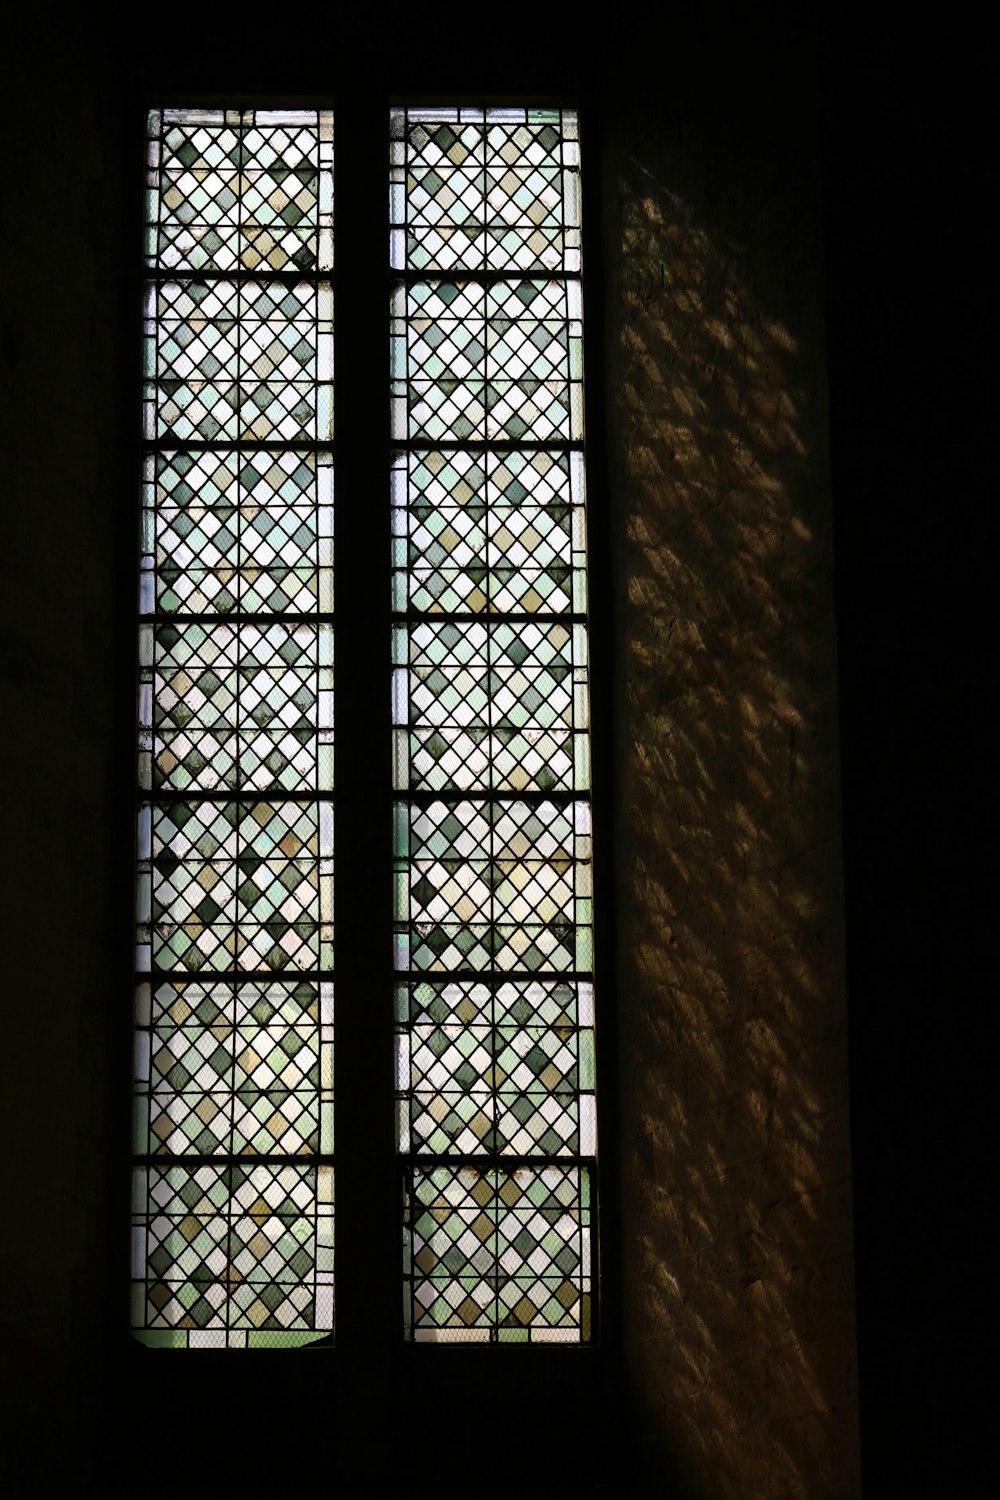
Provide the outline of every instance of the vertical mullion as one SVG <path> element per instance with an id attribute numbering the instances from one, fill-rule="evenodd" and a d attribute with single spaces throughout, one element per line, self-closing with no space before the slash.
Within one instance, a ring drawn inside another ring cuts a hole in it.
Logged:
<path id="1" fill-rule="evenodd" d="M 389 621 L 387 567 L 390 545 L 389 512 L 385 502 L 390 456 L 385 368 L 387 318 L 385 160 L 386 118 L 378 93 L 370 89 L 338 101 L 338 345 L 337 452 L 338 456 L 337 613 L 338 686 L 342 702 L 350 703 L 350 731 L 339 738 L 337 803 L 338 1044 L 336 1049 L 338 1346 L 351 1357 L 352 1383 L 363 1416 L 363 1390 L 374 1390 L 386 1346 L 398 1342 L 396 1275 L 400 1230 L 394 1163 L 390 895 L 391 883 L 391 715 L 386 659 Z"/>

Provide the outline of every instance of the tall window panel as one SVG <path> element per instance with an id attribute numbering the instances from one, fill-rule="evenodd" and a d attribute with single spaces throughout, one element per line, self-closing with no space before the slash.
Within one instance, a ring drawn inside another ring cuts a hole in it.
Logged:
<path id="1" fill-rule="evenodd" d="M 332 115 L 325 112 L 187 109 L 151 111 L 148 128 L 138 726 L 138 867 L 135 1042 L 132 1323 L 141 1342 L 170 1347 L 280 1347 L 329 1338 L 333 1327 L 333 848 Z"/>
<path id="2" fill-rule="evenodd" d="M 397 109 L 390 113 L 393 564 L 392 568 L 396 911 L 397 1122 L 404 1183 L 404 1319 L 407 1338 L 438 1342 L 589 1342 L 594 1335 L 596 1220 L 591 844 L 579 152 L 577 115 L 569 109 Z"/>

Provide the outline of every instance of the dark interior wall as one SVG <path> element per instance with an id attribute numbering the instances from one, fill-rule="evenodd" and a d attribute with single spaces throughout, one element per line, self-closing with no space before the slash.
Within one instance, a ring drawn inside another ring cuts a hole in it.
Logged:
<path id="1" fill-rule="evenodd" d="M 818 166 L 808 97 L 795 101 L 799 132 L 788 131 L 788 94 L 779 111 L 727 117 L 686 101 L 673 120 L 641 103 L 618 119 L 612 147 L 620 241 L 614 320 L 614 509 L 622 575 L 620 977 L 627 1359 L 663 1468 L 679 1462 L 672 1493 L 734 1497 L 850 1495 L 857 1492 L 856 1386 L 833 583 Z"/>
<path id="2" fill-rule="evenodd" d="M 978 982 L 975 945 L 956 946 L 968 914 L 928 846 L 979 847 L 975 794 L 957 775 L 986 720 L 966 659 L 947 650 L 950 531 L 927 525 L 935 474 L 949 473 L 948 513 L 976 526 L 981 494 L 961 441 L 975 426 L 975 397 L 943 407 L 949 447 L 915 443 L 941 373 L 929 352 L 965 304 L 932 273 L 930 244 L 943 253 L 955 164 L 921 112 L 898 107 L 914 85 L 854 52 L 848 25 L 797 21 L 663 16 L 628 10 L 558 64 L 559 32 L 515 48 L 473 27 L 454 48 L 410 19 L 404 60 L 385 59 L 383 20 L 322 26 L 309 57 L 218 18 L 199 59 L 135 19 L 113 39 L 93 13 L 59 25 L 28 17 L 7 51 L 5 88 L 12 124 L 4 176 L 6 450 L 3 519 L 5 1057 L 4 1394 L 19 1453 L 15 1493 L 45 1493 L 69 1470 L 111 1477 L 167 1397 L 204 1431 L 241 1431 L 262 1472 L 278 1473 L 281 1459 L 254 1439 L 262 1405 L 322 1433 L 307 1462 L 321 1463 L 335 1429 L 312 1368 L 226 1377 L 131 1360 L 118 1332 L 125 1249 L 129 953 L 133 489 L 131 392 L 121 370 L 133 337 L 131 175 L 139 169 L 128 108 L 144 71 L 183 86 L 325 91 L 327 66 L 358 88 L 581 88 L 601 106 L 606 444 L 601 465 L 615 725 L 618 1076 L 607 1109 L 617 1206 L 610 1260 L 620 1290 L 606 1360 L 589 1369 L 570 1420 L 587 1440 L 560 1458 L 522 1371 L 455 1373 L 463 1423 L 428 1461 L 468 1460 L 508 1421 L 525 1495 L 572 1483 L 594 1492 L 824 1499 L 858 1494 L 836 687 L 840 673 L 844 733 L 852 1118 L 858 1206 L 862 1442 L 868 1494 L 892 1493 L 880 1445 L 947 1408 L 933 1370 L 949 1321 L 940 1276 L 923 1343 L 912 1332 L 930 1261 L 957 1268 L 962 1252 L 949 1226 L 972 1200 L 968 1162 L 946 1147 L 961 1101 L 956 1068 L 972 1033 L 928 1033 L 932 988 L 962 1019 Z M 395 1444 L 425 1376 L 408 1364 L 336 1392 L 344 1452 L 395 1472 Z M 914 750 L 928 739 L 914 704 L 924 680 L 892 604 L 903 555 L 907 623 L 941 680 L 935 771 Z M 828 263 L 836 510 L 830 501 L 822 232 Z M 923 180 L 916 145 L 937 165 L 920 215 L 898 183 Z M 916 286 L 939 319 L 917 341 L 911 317 Z M 933 637 L 917 608 L 932 574 L 939 611 Z M 946 827 L 933 792 L 945 770 L 954 778 Z M 931 1202 L 907 1140 L 933 1165 Z M 920 392 L 905 401 L 916 351 L 925 355 Z M 162 1464 L 147 1487 L 172 1491 L 175 1479 Z M 840 665 L 832 612 L 836 545 Z"/>
<path id="3" fill-rule="evenodd" d="M 4 731 L 0 739 L 3 784 L 4 1078 L 0 1091 L 7 1204 L 4 1214 L 3 1403 L 14 1492 L 41 1493 L 81 1440 L 77 1420 L 84 1406 L 92 1429 L 110 1342 L 107 1318 L 111 1285 L 126 1269 L 109 1232 L 110 1214 L 122 1212 L 120 1130 L 128 1127 L 122 1096 L 112 1082 L 128 1064 L 127 1040 L 114 1019 L 129 965 L 119 907 L 128 894 L 118 871 L 131 859 L 125 809 L 117 791 L 132 771 L 120 743 L 129 733 L 130 706 L 120 693 L 135 654 L 127 639 L 131 586 L 126 582 L 134 533 L 119 505 L 123 478 L 119 397 L 123 318 L 120 251 L 124 225 L 118 128 L 83 28 L 45 30 L 28 24 L 6 39 L 3 88 L 12 117 L 3 166 L 4 319 L 3 326 L 4 425 L 2 570 Z M 21 227 L 31 220 L 45 224 L 28 254 Z"/>
<path id="4" fill-rule="evenodd" d="M 989 539 L 996 487 L 993 451 L 995 368 L 993 240 L 995 51 L 974 45 L 968 15 L 959 7 L 928 31 L 901 25 L 892 11 L 879 20 L 857 8 L 825 19 L 823 58 L 825 215 L 840 667 L 850 1059 L 863 1470 L 867 1493 L 956 1494 L 988 1490 L 993 1472 L 981 1300 L 989 1280 L 978 1260 L 990 1237 L 992 1051 L 982 1046 L 993 989 L 996 887 L 992 846 L 996 827 L 994 551 Z"/>

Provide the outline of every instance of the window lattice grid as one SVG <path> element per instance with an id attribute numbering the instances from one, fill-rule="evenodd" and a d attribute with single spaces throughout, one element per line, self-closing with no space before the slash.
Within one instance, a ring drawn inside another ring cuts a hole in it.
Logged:
<path id="1" fill-rule="evenodd" d="M 395 289 L 392 301 L 392 436 L 437 442 L 581 440 L 583 433 L 582 357 L 582 305 L 578 281 L 532 280 L 489 284 L 457 281 L 412 281 Z"/>
<path id="2" fill-rule="evenodd" d="M 395 848 L 397 864 L 396 968 L 403 971 L 492 971 L 530 974 L 588 972 L 592 964 L 591 826 L 589 802 L 494 801 L 453 798 L 397 805 Z"/>
<path id="3" fill-rule="evenodd" d="M 574 111 L 508 109 L 431 109 L 392 110 L 390 118 L 390 261 L 395 270 L 580 271 L 579 145 Z"/>
<path id="4" fill-rule="evenodd" d="M 142 614 L 329 614 L 333 608 L 333 474 L 331 453 L 297 449 L 252 451 L 191 451 L 165 448 L 147 455 L 144 467 L 140 598 Z"/>
<path id="5" fill-rule="evenodd" d="M 551 1164 L 501 1168 L 449 1165 L 407 1167 L 404 1176 L 404 1239 L 405 1327 L 408 1336 L 420 1342 L 586 1342 L 591 1336 L 592 1298 L 592 1172 L 586 1167 Z"/>
<path id="6" fill-rule="evenodd" d="M 147 207 L 138 729 L 138 843 L 133 1326 L 143 1342 L 171 1346 L 285 1346 L 324 1337 L 333 1327 L 332 1238 L 333 861 L 332 802 L 333 772 L 332 193 L 333 125 L 329 111 L 164 109 L 149 115 Z"/>
<path id="7" fill-rule="evenodd" d="M 333 117 L 328 111 L 295 111 L 166 109 L 152 122 L 147 155 L 147 265 L 169 271 L 311 272 L 333 268 Z"/>
<path id="8" fill-rule="evenodd" d="M 408 728 L 396 730 L 395 764 L 397 789 L 440 790 L 556 791 L 585 787 L 589 782 L 588 745 L 589 710 L 586 627 L 565 619 L 465 622 L 432 618 L 393 631 L 394 718 Z"/>
<path id="9" fill-rule="evenodd" d="M 573 614 L 583 618 L 586 610 L 586 550 L 584 464 L 581 451 L 458 448 L 445 451 L 413 447 L 395 457 L 392 473 L 393 519 L 393 607 L 396 614 Z"/>
<path id="10" fill-rule="evenodd" d="M 142 785 L 183 791 L 246 788 L 295 792 L 309 789 L 330 790 L 333 784 L 333 700 L 332 625 L 307 621 L 270 620 L 257 622 L 226 621 L 169 622 L 140 628 L 140 778 Z"/>
<path id="11" fill-rule="evenodd" d="M 300 978 L 248 981 L 238 984 L 216 980 L 160 980 L 140 985 L 137 1006 L 136 1061 L 136 1149 L 140 1155 L 329 1155 L 333 1144 L 332 1092 L 333 988 L 331 982 Z"/>
<path id="12" fill-rule="evenodd" d="M 396 1077 L 398 1142 L 404 1175 L 405 1336 L 423 1341 L 589 1341 L 596 1220 L 591 1204 L 595 1152 L 592 899 L 579 162 L 577 115 L 561 110 L 396 109 L 390 117 L 391 348 L 393 689 L 396 891 Z"/>
<path id="13" fill-rule="evenodd" d="M 168 1347 L 286 1347 L 314 1341 L 317 1331 L 333 1326 L 333 1168 L 296 1163 L 238 1163 L 136 1167 L 133 1176 L 133 1327 L 144 1329 L 143 1342 Z"/>
<path id="14" fill-rule="evenodd" d="M 311 971 L 333 967 L 333 828 L 330 802 L 171 801 L 165 805 L 141 804 L 139 817 L 138 968 L 160 972 Z"/>
<path id="15" fill-rule="evenodd" d="M 508 980 L 488 978 L 425 978 L 397 985 L 397 1121 L 400 1150 L 439 1156 L 471 1156 L 483 1151 L 519 1156 L 593 1156 L 596 1146 L 594 1075 L 593 988 L 589 981 L 558 979 Z"/>
<path id="16" fill-rule="evenodd" d="M 303 439 L 330 441 L 333 423 L 333 352 L 332 287 L 329 282 L 264 283 L 184 280 L 152 282 L 147 290 L 144 352 L 146 437 L 170 440 L 295 441 Z"/>

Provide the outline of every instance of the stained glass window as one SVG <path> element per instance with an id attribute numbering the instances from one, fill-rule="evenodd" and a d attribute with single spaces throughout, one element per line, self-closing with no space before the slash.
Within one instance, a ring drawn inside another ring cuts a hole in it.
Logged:
<path id="1" fill-rule="evenodd" d="M 143 1343 L 173 1347 L 281 1347 L 329 1338 L 333 1325 L 333 884 L 332 263 L 333 121 L 325 110 L 160 109 L 149 114 L 148 142 L 138 729 L 138 831 L 133 1200 L 133 1331 Z"/>
<path id="2" fill-rule="evenodd" d="M 404 1318 L 407 1338 L 433 1342 L 589 1342 L 594 1332 L 596 1148 L 581 263 L 578 121 L 571 109 L 397 109 L 390 124 L 391 229 L 392 569 L 396 915 L 397 1124 L 403 1178 Z"/>
<path id="3" fill-rule="evenodd" d="M 149 115 L 140 580 L 132 1328 L 142 1343 L 171 1347 L 288 1347 L 333 1337 L 333 129 L 327 110 L 157 109 Z M 405 1336 L 421 1341 L 590 1343 L 596 1328 L 596 1131 L 579 146 L 576 113 L 559 109 L 393 109 L 390 119 L 392 615 L 397 1135 L 403 1182 Z"/>

